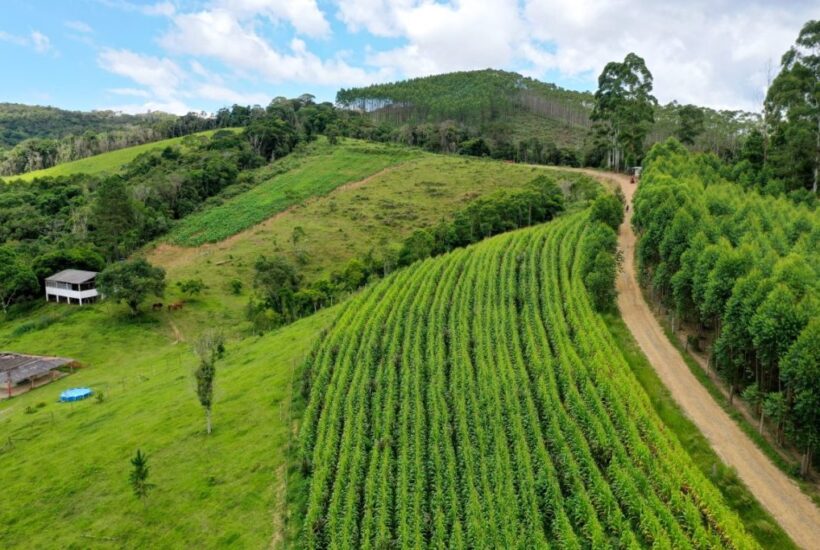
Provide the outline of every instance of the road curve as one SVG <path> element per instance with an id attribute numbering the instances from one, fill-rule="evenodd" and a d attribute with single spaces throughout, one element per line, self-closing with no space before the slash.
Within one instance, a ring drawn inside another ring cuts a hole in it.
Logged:
<path id="1" fill-rule="evenodd" d="M 619 231 L 619 243 L 624 255 L 624 268 L 617 281 L 618 303 L 623 319 L 649 361 L 678 404 L 704 435 L 714 450 L 726 464 L 736 469 L 738 475 L 758 500 L 770 513 L 798 546 L 807 549 L 820 549 L 820 511 L 790 478 L 775 466 L 717 403 L 691 372 L 678 351 L 670 342 L 643 297 L 637 280 L 634 253 L 636 238 L 631 225 L 631 207 Z M 608 179 L 620 185 L 630 205 L 636 185 L 631 184 L 628 177 L 588 171 L 588 174 L 599 179 Z"/>

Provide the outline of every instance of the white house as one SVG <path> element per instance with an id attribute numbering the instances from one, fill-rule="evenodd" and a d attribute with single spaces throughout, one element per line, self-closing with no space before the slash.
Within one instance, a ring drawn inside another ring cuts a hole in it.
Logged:
<path id="1" fill-rule="evenodd" d="M 95 279 L 98 274 L 97 272 L 67 269 L 45 279 L 45 286 L 46 300 L 50 301 L 75 304 L 81 304 L 94 302 L 98 300 L 99 294 L 96 288 Z"/>

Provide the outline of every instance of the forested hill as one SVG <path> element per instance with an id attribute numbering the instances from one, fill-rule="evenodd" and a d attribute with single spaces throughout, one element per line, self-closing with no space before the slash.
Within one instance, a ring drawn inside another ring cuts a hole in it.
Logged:
<path id="1" fill-rule="evenodd" d="M 380 118 L 394 122 L 430 122 L 448 119 L 469 124 L 484 124 L 523 110 L 557 119 L 572 125 L 587 127 L 593 103 L 592 93 L 571 91 L 514 73 L 489 69 L 478 71 L 457 72 L 339 91 L 337 95 L 337 102 L 342 105 L 372 113 Z"/>
<path id="2" fill-rule="evenodd" d="M 575 152 L 580 163 L 589 164 L 584 160 L 594 145 L 589 137 L 592 124 L 590 117 L 594 104 L 593 93 L 569 90 L 512 72 L 487 69 L 443 74 L 359 88 L 343 89 L 337 93 L 337 103 L 341 106 L 368 114 L 375 123 L 390 129 L 399 136 L 397 140 L 414 145 L 426 145 L 415 142 L 432 132 L 442 141 L 446 141 L 446 135 L 462 131 L 487 139 L 494 155 L 503 158 L 509 155 L 501 151 L 495 155 L 496 148 L 519 147 L 521 143 L 536 139 L 548 150 L 552 145 Z M 736 155 L 742 139 L 757 121 L 757 115 L 740 111 L 717 111 L 706 108 L 697 108 L 703 115 L 702 131 L 693 144 L 696 150 L 710 151 L 725 157 Z M 681 106 L 675 102 L 655 108 L 655 122 L 648 135 L 649 144 L 664 140 L 679 131 Z"/>
<path id="3" fill-rule="evenodd" d="M 115 130 L 120 130 L 137 126 L 147 126 L 162 120 L 174 120 L 175 116 L 163 113 L 153 113 L 134 115 L 121 114 L 110 111 L 94 111 L 90 112 L 72 111 L 46 106 L 35 106 L 12 103 L 0 103 L 0 147 L 12 147 L 27 139 L 34 138 L 47 138 L 58 139 L 72 134 L 77 135 L 90 131 L 94 133 Z"/>

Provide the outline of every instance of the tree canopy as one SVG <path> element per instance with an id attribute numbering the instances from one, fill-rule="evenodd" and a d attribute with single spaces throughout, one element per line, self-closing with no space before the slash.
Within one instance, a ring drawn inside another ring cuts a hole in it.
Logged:
<path id="1" fill-rule="evenodd" d="M 651 124 L 654 122 L 654 110 L 657 105 L 657 100 L 652 94 L 653 78 L 643 59 L 634 53 L 629 53 L 622 62 L 611 62 L 606 65 L 598 79 L 598 89 L 595 94 L 595 102 L 591 117 L 597 124 L 597 135 L 607 143 L 610 151 L 609 155 L 608 166 L 617 170 L 622 166 L 622 159 L 629 165 L 634 165 L 643 157 L 644 143 Z"/>

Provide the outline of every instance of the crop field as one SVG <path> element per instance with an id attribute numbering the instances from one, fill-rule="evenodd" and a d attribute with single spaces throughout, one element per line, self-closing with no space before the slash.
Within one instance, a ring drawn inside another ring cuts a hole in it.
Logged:
<path id="1" fill-rule="evenodd" d="M 191 139 L 192 136 L 202 136 L 209 137 L 217 130 L 210 130 L 188 136 L 168 139 L 125 148 L 57 165 L 50 168 L 30 172 L 17 176 L 5 176 L 6 181 L 17 180 L 30 181 L 40 177 L 50 177 L 65 176 L 80 173 L 90 174 L 115 173 L 121 170 L 124 165 L 132 161 L 139 155 L 146 152 L 162 149 L 169 146 L 178 146 L 183 144 L 186 139 Z"/>
<path id="2" fill-rule="evenodd" d="M 305 518 L 291 530 L 304 547 L 440 547 L 507 548 L 568 547 L 753 548 L 758 545 L 657 415 L 601 318 L 593 310 L 578 273 L 586 215 L 580 212 L 536 228 L 513 232 L 396 273 L 351 300 L 305 363 L 305 381 L 310 397 L 302 416 L 298 464 L 306 479 L 291 492 L 292 518 Z"/>
<path id="3" fill-rule="evenodd" d="M 184 246 L 196 246 L 206 243 L 217 242 L 259 223 L 281 211 L 310 197 L 322 196 L 342 185 L 360 180 L 401 161 L 419 155 L 416 151 L 402 147 L 345 140 L 343 144 L 335 147 L 327 146 L 318 148 L 318 155 L 314 155 L 311 162 L 299 165 L 258 185 L 252 189 L 219 205 L 194 214 L 185 218 L 169 237 L 169 242 Z M 285 157 L 284 161 L 290 163 L 291 159 Z"/>

